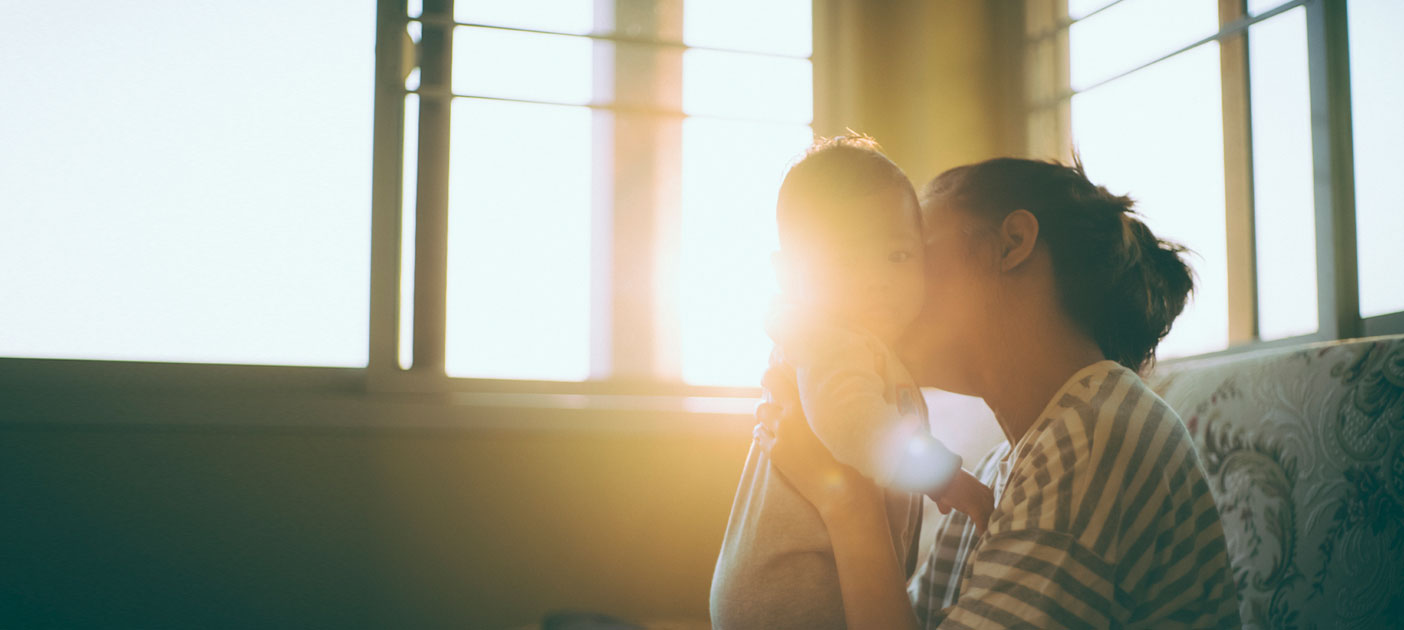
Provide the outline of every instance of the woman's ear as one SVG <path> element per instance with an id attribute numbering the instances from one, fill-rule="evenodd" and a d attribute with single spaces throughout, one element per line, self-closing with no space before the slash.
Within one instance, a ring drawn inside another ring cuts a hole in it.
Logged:
<path id="1" fill-rule="evenodd" d="M 1012 271 L 1025 262 L 1032 254 L 1038 238 L 1039 224 L 1037 218 L 1026 209 L 1017 209 L 1007 215 L 1002 223 L 1000 233 L 1000 271 Z"/>

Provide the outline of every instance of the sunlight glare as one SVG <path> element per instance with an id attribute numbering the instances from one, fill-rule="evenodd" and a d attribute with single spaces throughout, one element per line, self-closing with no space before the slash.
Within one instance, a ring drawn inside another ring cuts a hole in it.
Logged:
<path id="1" fill-rule="evenodd" d="M 775 199 L 786 168 L 811 141 L 811 129 L 805 125 L 778 125 L 691 118 L 683 123 L 683 178 L 682 233 L 679 287 L 680 346 L 684 381 L 695 384 L 756 386 L 765 367 L 771 344 L 763 329 L 763 319 L 777 288 L 769 257 L 778 247 L 774 215 Z"/>

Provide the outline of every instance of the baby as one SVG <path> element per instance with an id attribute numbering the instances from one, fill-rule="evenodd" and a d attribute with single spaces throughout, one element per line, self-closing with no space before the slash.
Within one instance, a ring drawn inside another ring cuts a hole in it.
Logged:
<path id="1" fill-rule="evenodd" d="M 924 256 L 917 197 L 906 175 L 864 135 L 818 140 L 785 176 L 776 210 L 781 248 L 775 259 L 782 296 L 766 327 L 776 344 L 771 363 L 792 368 L 800 399 L 779 402 L 800 405 L 814 433 L 836 458 L 883 486 L 894 551 L 905 563 L 908 577 L 914 572 L 924 493 L 945 505 L 942 496 L 969 493 L 978 481 L 960 468 L 960 459 L 931 436 L 921 391 L 891 349 L 922 308 L 924 293 Z M 711 622 L 718 629 L 843 628 L 844 613 L 831 545 L 819 514 L 780 474 L 753 443 L 738 489 L 711 586 Z M 786 386 L 766 395 L 794 396 Z"/>

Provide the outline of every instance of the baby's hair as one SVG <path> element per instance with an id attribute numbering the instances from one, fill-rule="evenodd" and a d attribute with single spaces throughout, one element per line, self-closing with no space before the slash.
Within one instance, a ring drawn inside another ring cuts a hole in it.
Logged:
<path id="1" fill-rule="evenodd" d="M 812 143 L 799 158 L 795 160 L 796 164 L 815 154 L 838 148 L 851 148 L 881 154 L 882 149 L 879 143 L 872 137 L 866 134 L 848 129 L 846 133 L 826 138 L 817 135 Z"/>
<path id="2" fill-rule="evenodd" d="M 895 187 L 907 191 L 915 201 L 915 192 L 905 173 L 883 153 L 878 142 L 868 135 L 849 130 L 847 134 L 826 138 L 818 136 L 811 145 L 788 169 L 778 195 L 776 217 L 782 250 L 797 238 L 798 234 L 834 221 L 835 204 L 822 202 L 871 194 Z"/>

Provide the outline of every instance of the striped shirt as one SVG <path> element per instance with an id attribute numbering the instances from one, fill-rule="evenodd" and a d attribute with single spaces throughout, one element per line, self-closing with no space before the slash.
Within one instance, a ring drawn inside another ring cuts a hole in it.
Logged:
<path id="1" fill-rule="evenodd" d="M 1015 448 L 1002 442 L 976 466 L 975 475 L 998 491 L 987 533 L 978 537 L 966 517 L 954 512 L 934 523 L 938 530 L 933 549 L 908 591 L 924 628 L 1028 627 L 1039 628 L 1179 627 L 1190 628 L 1239 627 L 1238 606 L 1219 515 L 1191 439 L 1176 413 L 1129 370 L 1112 361 L 1101 361 L 1079 371 L 1061 388 Z"/>

